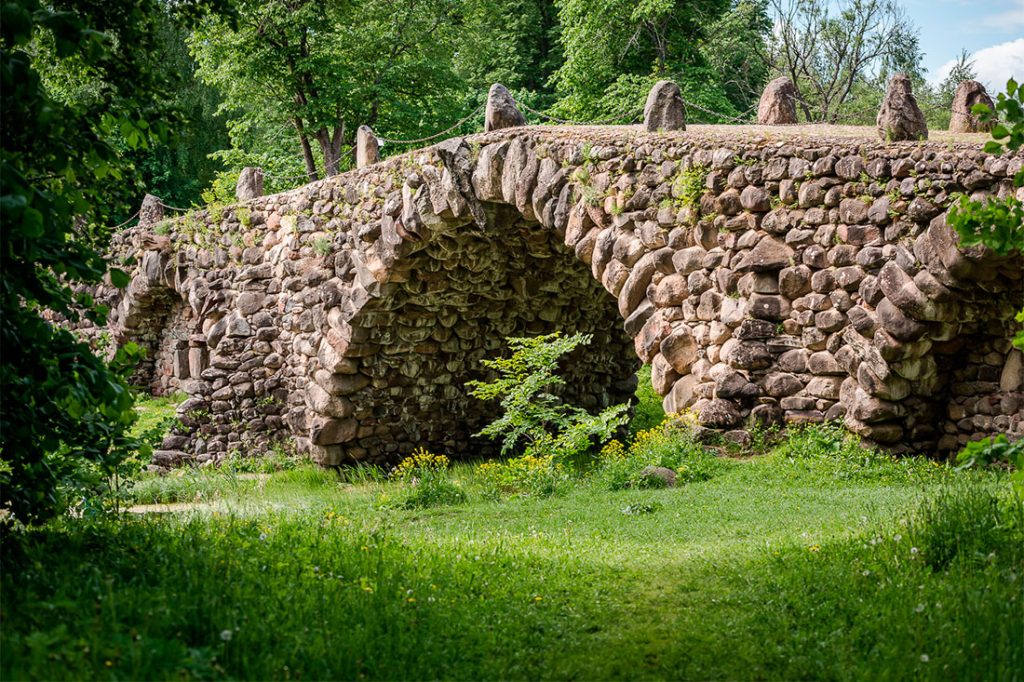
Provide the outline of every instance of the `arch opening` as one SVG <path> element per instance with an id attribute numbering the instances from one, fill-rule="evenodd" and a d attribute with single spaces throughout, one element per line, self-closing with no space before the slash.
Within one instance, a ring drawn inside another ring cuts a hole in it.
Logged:
<path id="1" fill-rule="evenodd" d="M 554 332 L 591 334 L 592 343 L 578 349 L 562 363 L 565 400 L 593 411 L 627 401 L 633 396 L 639 364 L 613 298 L 555 232 L 525 218 L 512 206 L 490 203 L 483 206 L 488 218 L 482 227 L 470 221 L 433 235 L 431 239 L 392 267 L 387 285 L 348 322 L 351 339 L 367 346 L 328 375 L 314 376 L 314 394 L 359 391 L 357 404 L 337 394 L 326 409 L 356 432 L 329 434 L 321 438 L 350 438 L 343 444 L 317 443 L 314 425 L 313 444 L 323 462 L 336 463 L 355 460 L 377 462 L 393 461 L 421 446 L 456 456 L 496 454 L 497 444 L 472 436 L 497 416 L 500 406 L 469 396 L 466 382 L 488 378 L 481 361 L 504 353 L 507 337 L 532 336 Z"/>

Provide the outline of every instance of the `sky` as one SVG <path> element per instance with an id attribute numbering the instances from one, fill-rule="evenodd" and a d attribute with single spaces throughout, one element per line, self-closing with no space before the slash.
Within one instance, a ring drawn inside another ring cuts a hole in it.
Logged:
<path id="1" fill-rule="evenodd" d="M 990 93 L 1002 91 L 1008 78 L 1012 76 L 1019 82 L 1024 81 L 1024 0 L 900 0 L 909 18 L 920 30 L 920 44 L 924 54 L 923 65 L 927 71 L 928 80 L 937 83 L 946 75 L 963 48 L 971 54 L 978 80 L 985 84 Z"/>

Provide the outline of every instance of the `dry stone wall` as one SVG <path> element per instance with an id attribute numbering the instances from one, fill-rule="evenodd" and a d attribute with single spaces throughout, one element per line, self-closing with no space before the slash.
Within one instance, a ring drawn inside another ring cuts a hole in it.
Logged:
<path id="1" fill-rule="evenodd" d="M 738 433 L 752 424 L 817 422 L 838 418 L 859 435 L 898 451 L 949 451 L 982 434 L 1024 432 L 1024 368 L 1010 343 L 1014 314 L 1024 300 L 1021 256 L 997 258 L 980 246 L 961 251 L 943 217 L 954 193 L 1007 195 L 1024 157 L 984 155 L 977 144 L 883 143 L 868 139 L 693 126 L 688 132 L 647 133 L 635 127 L 519 127 L 461 138 L 285 193 L 136 230 L 124 236 L 122 250 L 141 256 L 131 285 L 123 297 L 113 291 L 115 337 L 146 340 L 156 351 L 147 381 L 159 388 L 180 388 L 190 395 L 180 410 L 185 429 L 168 437 L 160 461 L 217 458 L 233 450 L 251 453 L 273 441 L 293 438 L 324 463 L 395 460 L 421 444 L 454 454 L 483 445 L 471 438 L 495 408 L 468 398 L 464 382 L 481 377 L 480 360 L 501 351 L 504 336 L 579 330 L 594 334 L 594 342 L 567 362 L 572 396 L 592 409 L 627 399 L 639 360 L 652 364 L 654 385 L 669 411 L 693 410 L 704 426 Z"/>

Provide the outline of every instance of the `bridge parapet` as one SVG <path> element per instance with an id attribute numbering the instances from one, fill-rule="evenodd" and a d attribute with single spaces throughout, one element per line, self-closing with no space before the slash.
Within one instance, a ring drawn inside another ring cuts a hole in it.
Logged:
<path id="1" fill-rule="evenodd" d="M 394 460 L 422 444 L 455 454 L 480 445 L 471 438 L 491 409 L 468 398 L 463 384 L 480 376 L 480 360 L 501 349 L 503 337 L 561 329 L 594 332 L 595 343 L 569 363 L 570 393 L 591 408 L 625 399 L 639 359 L 652 364 L 654 384 L 669 411 L 693 410 L 703 426 L 738 431 L 755 424 L 842 419 L 855 433 L 896 450 L 947 451 L 980 434 L 1024 432 L 1024 369 L 1009 341 L 1024 293 L 1021 255 L 1001 259 L 978 247 L 961 251 L 943 218 L 954 193 L 1007 195 L 1024 156 L 990 156 L 979 151 L 981 136 L 885 145 L 864 129 L 690 126 L 687 131 L 651 133 L 625 127 L 518 127 L 457 139 L 284 193 L 166 223 L 166 239 L 148 248 L 112 323 L 122 339 L 154 326 L 179 330 L 173 347 L 155 341 L 156 372 L 191 395 L 181 409 L 186 431 L 167 438 L 167 451 L 207 458 L 293 436 L 327 465 L 356 460 Z M 154 289 L 162 287 L 176 308 L 148 317 Z"/>

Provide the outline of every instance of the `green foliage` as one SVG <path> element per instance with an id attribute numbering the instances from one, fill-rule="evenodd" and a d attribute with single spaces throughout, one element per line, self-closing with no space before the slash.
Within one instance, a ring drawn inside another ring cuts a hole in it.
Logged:
<path id="1" fill-rule="evenodd" d="M 235 23 L 211 15 L 191 37 L 188 44 L 198 63 L 200 79 L 221 90 L 235 154 L 222 155 L 232 168 L 263 153 L 273 176 L 286 168 L 311 180 L 350 168 L 353 158 L 347 151 L 360 124 L 370 125 L 381 137 L 417 137 L 434 133 L 467 113 L 467 106 L 451 61 L 460 35 L 456 21 L 458 4 L 439 0 L 426 0 L 397 7 L 381 0 L 340 1 L 336 0 L 231 0 L 240 20 Z M 286 167 L 284 156 L 294 160 Z"/>
<path id="2" fill-rule="evenodd" d="M 313 244 L 314 252 L 320 256 L 326 256 L 330 254 L 333 247 L 332 240 L 326 237 L 318 237 Z"/>
<path id="3" fill-rule="evenodd" d="M 707 177 L 710 172 L 710 168 L 702 164 L 695 164 L 680 171 L 672 185 L 672 196 L 677 198 L 683 206 L 693 209 L 699 209 L 700 200 L 706 190 Z"/>
<path id="4" fill-rule="evenodd" d="M 629 433 L 634 438 L 638 432 L 656 427 L 664 421 L 665 415 L 661 397 L 654 391 L 651 380 L 651 366 L 645 365 L 637 373 L 638 382 L 635 394 L 636 399 L 633 416 L 629 423 Z"/>
<path id="5" fill-rule="evenodd" d="M 1024 205 L 1013 196 L 1000 200 L 974 201 L 963 195 L 949 213 L 948 222 L 959 234 L 961 244 L 965 246 L 984 244 L 1001 256 L 1016 251 L 1024 251 Z M 993 139 L 985 143 L 984 152 L 994 154 L 1017 150 L 1024 146 L 1024 91 L 1012 78 L 1007 82 L 1006 93 L 999 93 L 995 111 L 982 104 L 976 105 L 971 112 L 984 122 L 995 122 L 991 132 Z M 1014 176 L 1014 184 L 1018 187 L 1024 186 L 1024 168 Z M 996 122 L 1000 115 L 1003 121 Z"/>
<path id="6" fill-rule="evenodd" d="M 917 457 L 896 457 L 861 445 L 858 439 L 838 423 L 828 422 L 801 427 L 791 426 L 786 429 L 783 438 L 768 456 L 780 461 L 796 475 L 808 475 L 824 483 L 834 484 L 841 481 L 943 481 L 951 475 L 950 468 L 928 459 Z"/>
<path id="7" fill-rule="evenodd" d="M 1009 550 L 1013 543 L 1024 541 L 1024 509 L 1020 498 L 1013 500 L 1003 499 L 987 489 L 978 486 L 961 485 L 943 489 L 920 508 L 908 528 L 908 540 L 926 564 L 934 571 L 948 570 L 955 561 L 967 566 L 982 564 L 993 559 L 995 554 Z"/>
<path id="8" fill-rule="evenodd" d="M 553 456 L 542 457 L 533 455 L 526 455 L 502 461 L 489 461 L 480 464 L 475 471 L 486 499 L 499 499 L 505 496 L 514 495 L 541 497 L 551 496 L 563 488 L 570 481 L 570 477 L 564 465 L 556 461 Z"/>
<path id="9" fill-rule="evenodd" d="M 472 381 L 467 384 L 471 395 L 482 400 L 500 400 L 503 415 L 476 434 L 502 440 L 502 454 L 506 455 L 518 446 L 525 446 L 526 454 L 545 456 L 552 455 L 560 462 L 569 460 L 608 440 L 616 430 L 627 421 L 627 405 L 611 406 L 595 416 L 580 408 L 565 404 L 554 392 L 566 382 L 556 374 L 560 358 L 590 341 L 591 336 L 578 333 L 567 337 L 556 332 L 531 338 L 507 338 L 512 356 L 483 361 L 483 366 L 497 373 L 497 378 L 490 382 Z"/>
<path id="10" fill-rule="evenodd" d="M 409 487 L 399 503 L 402 508 L 412 509 L 461 504 L 467 501 L 467 494 L 451 477 L 448 458 L 443 455 L 434 455 L 421 447 L 402 461 L 392 472 L 392 477 L 405 483 Z"/>
<path id="11" fill-rule="evenodd" d="M 901 679 L 905 676 L 1010 679 L 1024 664 L 1022 606 L 1024 581 L 1020 510 L 994 473 L 970 474 L 980 488 L 966 512 L 947 502 L 925 515 L 933 497 L 951 497 L 929 481 L 849 481 L 830 486 L 795 477 L 782 459 L 724 460 L 714 478 L 670 490 L 625 490 L 611 495 L 597 485 L 566 486 L 558 497 L 520 495 L 511 500 L 414 509 L 379 505 L 381 492 L 402 499 L 409 483 L 368 475 L 353 485 L 307 465 L 256 479 L 213 468 L 142 477 L 136 493 L 158 480 L 167 499 L 205 502 L 183 512 L 124 516 L 114 523 L 65 518 L 39 529 L 0 533 L 0 598 L 5 608 L 0 675 L 5 679 L 169 679 L 188 678 L 273 679 L 542 678 L 614 679 L 628 672 L 658 679 Z M 938 571 L 929 562 L 941 546 L 955 548 Z M 475 492 L 472 473 L 456 465 L 451 472 Z M 931 522 L 948 524 L 940 533 L 925 526 Z"/>
<path id="12" fill-rule="evenodd" d="M 0 485 L 2 500 L 22 520 L 38 522 L 58 512 L 71 497 L 60 492 L 66 484 L 84 485 L 86 495 L 101 488 L 99 481 L 116 479 L 121 464 L 141 445 L 125 433 L 133 420 L 132 399 L 125 378 L 139 351 L 131 346 L 119 349 L 112 363 L 103 362 L 71 334 L 42 317 L 52 313 L 74 322 L 84 318 L 102 325 L 107 311 L 95 303 L 82 285 L 99 283 L 107 273 L 117 287 L 128 284 L 124 271 L 109 268 L 101 254 L 110 235 L 105 227 L 112 214 L 125 211 L 133 190 L 134 168 L 121 149 L 143 149 L 168 138 L 170 117 L 162 107 L 168 95 L 165 74 L 150 68 L 159 5 L 152 0 L 100 3 L 83 0 L 50 5 L 29 0 L 2 5 L 0 19 L 1 71 L 5 105 L 0 171 L 0 333 L 5 356 L 1 369 L 0 449 L 8 465 Z M 48 92 L 39 71 L 43 46 L 55 70 L 88 74 L 91 84 L 102 84 L 101 96 L 56 98 Z M 177 10 L 195 10 L 196 3 L 180 3 Z"/>
<path id="13" fill-rule="evenodd" d="M 664 467 L 676 471 L 676 485 L 710 479 L 723 468 L 714 452 L 695 440 L 692 429 L 687 424 L 676 419 L 668 419 L 658 426 L 639 433 L 627 447 L 616 441 L 612 441 L 601 451 L 594 475 L 599 485 L 610 490 L 620 490 L 628 488 L 659 488 L 665 485 L 662 478 L 642 474 L 645 467 Z"/>
<path id="14" fill-rule="evenodd" d="M 999 434 L 993 437 L 989 437 L 968 443 L 957 455 L 957 463 L 961 469 L 975 468 L 995 466 L 1008 466 L 1016 469 L 1010 476 L 1010 480 L 1020 498 L 1024 499 L 1024 439 L 1019 439 L 1011 443 L 1004 434 Z"/>
<path id="15" fill-rule="evenodd" d="M 578 120 L 616 118 L 629 123 L 641 110 L 651 85 L 662 78 L 677 81 L 686 100 L 711 111 L 710 115 L 696 108 L 687 113 L 691 120 L 713 120 L 716 113 L 729 116 L 759 97 L 766 71 L 763 46 L 770 25 L 762 2 L 730 2 L 726 0 L 627 2 L 623 0 L 558 0 L 564 60 L 552 77 L 559 99 L 555 109 L 557 115 Z M 746 64 L 747 68 L 731 71 L 736 64 Z"/>
<path id="16" fill-rule="evenodd" d="M 1024 204 L 1014 196 L 978 201 L 962 196 L 951 208 L 947 217 L 948 224 L 955 229 L 963 246 L 983 244 L 999 255 L 1006 255 L 1015 252 L 1024 254 Z M 992 140 L 985 143 L 984 151 L 992 154 L 1019 150 L 1024 144 L 1024 90 L 1012 78 L 1007 82 L 1006 93 L 999 93 L 995 111 L 990 110 L 986 105 L 976 105 L 971 111 L 983 121 L 994 123 L 999 115 L 1003 119 L 991 129 Z M 1014 345 L 1024 351 L 1024 328 L 1015 334 Z M 1024 168 L 1015 174 L 1014 183 L 1016 187 L 1024 187 Z M 1017 317 L 1018 322 L 1024 323 L 1024 309 Z"/>
<path id="17" fill-rule="evenodd" d="M 776 75 L 789 77 L 797 89 L 797 108 L 808 122 L 853 123 L 872 123 L 890 75 L 896 72 L 905 72 L 920 83 L 922 54 L 914 26 L 907 20 L 904 10 L 895 0 L 844 0 L 834 3 L 823 0 L 771 0 L 776 24 L 772 33 L 771 62 Z"/>

